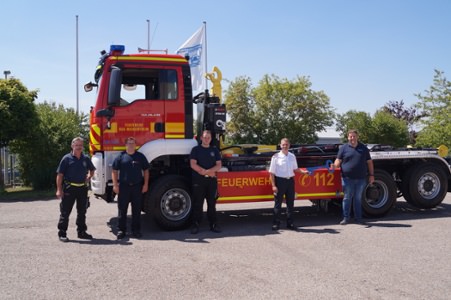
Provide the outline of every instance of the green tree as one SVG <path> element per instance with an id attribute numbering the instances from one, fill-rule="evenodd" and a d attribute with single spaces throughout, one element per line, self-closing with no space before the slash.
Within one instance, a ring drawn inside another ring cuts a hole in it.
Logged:
<path id="1" fill-rule="evenodd" d="M 2 123 L 0 127 L 0 147 L 6 147 L 14 140 L 27 140 L 35 127 L 38 121 L 37 115 L 35 109 L 34 101 L 37 96 L 37 90 L 30 91 L 22 84 L 20 80 L 11 77 L 10 79 L 0 80 L 0 119 Z M 4 183 L 3 172 L 0 172 L 0 191 L 4 189 Z M 2 166 L 1 157 L 0 158 L 0 166 Z"/>
<path id="2" fill-rule="evenodd" d="M 327 95 L 321 91 L 313 91 L 309 80 L 304 77 L 298 77 L 294 80 L 282 79 L 274 75 L 265 75 L 257 87 L 253 87 L 249 77 L 240 77 L 231 83 L 225 94 L 225 101 L 229 115 L 228 130 L 228 136 L 233 142 L 244 143 L 277 144 L 282 137 L 287 137 L 294 143 L 314 143 L 317 139 L 317 132 L 323 131 L 327 126 L 331 126 L 335 115 L 331 107 Z"/>
<path id="3" fill-rule="evenodd" d="M 388 112 L 381 110 L 376 112 L 372 120 L 372 124 L 370 133 L 369 140 L 372 143 L 389 145 L 397 147 L 401 147 L 406 146 L 409 142 L 409 132 L 407 124 L 405 120 L 399 119 L 394 116 Z"/>
<path id="4" fill-rule="evenodd" d="M 359 140 L 363 143 L 370 143 L 370 137 L 372 133 L 372 118 L 370 114 L 362 111 L 351 110 L 343 114 L 339 114 L 336 119 L 336 129 L 340 134 L 343 140 L 343 142 L 347 142 L 347 133 L 350 129 L 354 129 L 358 130 L 359 134 Z"/>
<path id="5" fill-rule="evenodd" d="M 373 117 L 368 113 L 351 110 L 343 114 L 342 114 L 337 117 L 337 125 L 336 129 L 342 137 L 345 143 L 347 140 L 347 132 L 351 129 L 357 129 L 359 133 L 359 139 L 362 143 L 369 144 L 384 144 L 397 147 L 404 146 L 408 143 L 408 138 L 409 136 L 407 123 L 406 122 L 395 117 L 390 113 L 383 110 L 376 112 Z"/>
<path id="6" fill-rule="evenodd" d="M 225 93 L 225 101 L 228 113 L 230 117 L 231 121 L 227 122 L 227 138 L 232 142 L 238 142 L 247 141 L 247 143 L 257 143 L 256 129 L 256 125 L 254 121 L 256 119 L 255 114 L 255 102 L 252 96 L 252 84 L 249 77 L 240 77 L 230 83 L 229 87 Z"/>
<path id="7" fill-rule="evenodd" d="M 415 129 L 415 124 L 424 117 L 428 115 L 427 114 L 419 110 L 414 107 L 405 107 L 403 99 L 400 101 L 390 101 L 382 107 L 382 110 L 389 113 L 398 119 L 406 121 L 409 131 L 409 143 L 413 145 L 416 143 L 416 139 L 417 133 Z"/>
<path id="8" fill-rule="evenodd" d="M 20 169 L 23 175 L 25 183 L 30 185 L 37 189 L 47 189 L 55 186 L 55 173 L 62 156 L 71 151 L 70 142 L 75 136 L 80 136 L 86 139 L 88 133 L 86 127 L 81 125 L 87 122 L 87 116 L 82 114 L 77 114 L 73 108 L 64 108 L 64 106 L 46 102 L 36 106 L 39 119 L 39 125 L 33 130 L 31 139 L 25 140 L 15 141 L 11 143 L 11 148 L 13 152 L 18 154 L 20 159 Z"/>
<path id="9" fill-rule="evenodd" d="M 418 135 L 416 142 L 416 146 L 431 147 L 437 147 L 442 144 L 444 144 L 451 148 L 451 82 L 446 79 L 442 71 L 435 70 L 435 73 L 432 85 L 429 90 L 426 90 L 424 95 L 420 94 L 415 94 L 420 101 L 416 106 L 427 114 L 427 116 L 421 119 L 420 122 L 422 128 Z"/>

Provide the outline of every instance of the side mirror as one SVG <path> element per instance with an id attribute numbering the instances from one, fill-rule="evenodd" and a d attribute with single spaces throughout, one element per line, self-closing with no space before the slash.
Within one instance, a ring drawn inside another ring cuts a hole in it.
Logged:
<path id="1" fill-rule="evenodd" d="M 87 82 L 84 86 L 85 93 L 86 92 L 91 92 L 93 88 L 94 87 L 98 87 L 98 84 L 90 82 L 88 84 Z"/>

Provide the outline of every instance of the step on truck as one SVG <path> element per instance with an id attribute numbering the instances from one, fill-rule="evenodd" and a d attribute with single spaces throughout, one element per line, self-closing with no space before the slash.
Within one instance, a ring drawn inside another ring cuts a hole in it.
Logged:
<path id="1" fill-rule="evenodd" d="M 90 126 L 89 147 L 96 170 L 91 182 L 91 188 L 94 195 L 111 202 L 115 196 L 112 190 L 112 162 L 119 153 L 125 150 L 124 139 L 132 135 L 136 139 L 138 151 L 144 153 L 150 164 L 150 187 L 143 200 L 143 211 L 151 215 L 161 229 L 176 230 L 189 226 L 192 208 L 191 175 L 189 156 L 191 149 L 198 144 L 201 130 L 206 129 L 211 130 L 215 145 L 221 149 L 223 169 L 217 174 L 218 186 L 218 203 L 273 201 L 273 195 L 267 170 L 271 157 L 278 149 L 276 145 L 256 145 L 252 144 L 224 145 L 222 141 L 226 128 L 226 107 L 222 102 L 218 80 L 213 80 L 212 94 L 208 90 L 193 97 L 189 58 L 176 55 L 151 53 L 125 54 L 124 46 L 112 45 L 109 52 L 103 51 L 95 71 L 94 81 L 85 84 L 85 91 L 97 90 L 97 99 L 90 111 Z M 440 204 L 451 187 L 450 164 L 440 155 L 438 149 L 396 149 L 381 145 L 369 145 L 375 168 L 375 183 L 366 187 L 363 204 L 363 212 L 370 217 L 379 217 L 387 214 L 401 196 L 413 206 L 421 208 L 432 208 Z M 335 160 L 340 144 L 320 145 L 302 145 L 293 145 L 290 150 L 296 155 L 299 166 L 313 171 L 311 176 L 296 174 L 296 200 L 312 200 L 325 209 L 331 200 L 341 200 L 343 196 L 339 170 L 331 171 L 328 165 Z M 219 69 L 215 67 L 214 71 L 220 77 Z M 210 73 L 210 78 L 214 78 L 215 74 Z"/>

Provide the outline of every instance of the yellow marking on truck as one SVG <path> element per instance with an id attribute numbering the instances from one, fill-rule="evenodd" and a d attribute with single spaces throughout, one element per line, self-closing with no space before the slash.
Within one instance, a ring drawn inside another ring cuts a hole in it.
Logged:
<path id="1" fill-rule="evenodd" d="M 157 61 L 172 62 L 176 62 L 185 63 L 187 62 L 186 59 L 182 58 L 174 58 L 154 57 L 150 57 L 132 56 L 128 56 L 120 57 L 122 56 L 118 57 L 111 57 L 111 60 L 130 61 Z"/>
<path id="2" fill-rule="evenodd" d="M 185 130 L 184 123 L 182 122 L 167 122 L 165 125 L 165 130 L 166 132 L 175 133 L 184 133 L 184 128 Z"/>
<path id="3" fill-rule="evenodd" d="M 111 129 L 105 129 L 105 131 L 103 132 L 108 133 L 117 133 L 118 131 L 118 127 L 117 122 L 112 122 L 110 128 Z"/>
<path id="4" fill-rule="evenodd" d="M 185 137 L 184 134 L 167 134 L 166 133 L 165 138 L 175 138 L 173 139 L 183 138 Z"/>
<path id="5" fill-rule="evenodd" d="M 337 197 L 337 194 L 336 192 L 328 192 L 324 193 L 301 193 L 303 194 L 297 193 L 296 195 L 297 199 L 299 197 Z M 339 195 L 343 196 L 343 194 L 344 193 L 340 192 L 338 194 Z"/>
<path id="6" fill-rule="evenodd" d="M 100 135 L 100 128 L 97 124 L 93 124 L 92 126 L 91 124 L 91 128 L 99 137 Z"/>
<path id="7" fill-rule="evenodd" d="M 233 201 L 252 200 L 268 199 L 272 199 L 275 197 L 272 195 L 255 195 L 251 196 L 242 196 L 224 197 L 219 196 L 218 200 L 225 201 Z"/>

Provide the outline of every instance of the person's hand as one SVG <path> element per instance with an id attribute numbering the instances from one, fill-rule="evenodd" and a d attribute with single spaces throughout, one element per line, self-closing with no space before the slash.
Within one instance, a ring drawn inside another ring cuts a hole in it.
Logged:
<path id="1" fill-rule="evenodd" d="M 143 194 L 147 192 L 148 190 L 148 185 L 144 184 L 142 188 L 142 192 Z"/>
<path id="2" fill-rule="evenodd" d="M 334 163 L 330 164 L 329 169 L 329 170 L 334 171 L 335 171 L 335 165 Z"/>
<path id="3" fill-rule="evenodd" d="M 61 199 L 62 197 L 62 191 L 59 189 L 57 189 L 56 194 L 57 199 Z"/>
<path id="4" fill-rule="evenodd" d="M 114 185 L 113 187 L 113 191 L 115 194 L 119 194 L 119 186 L 118 185 Z"/>

